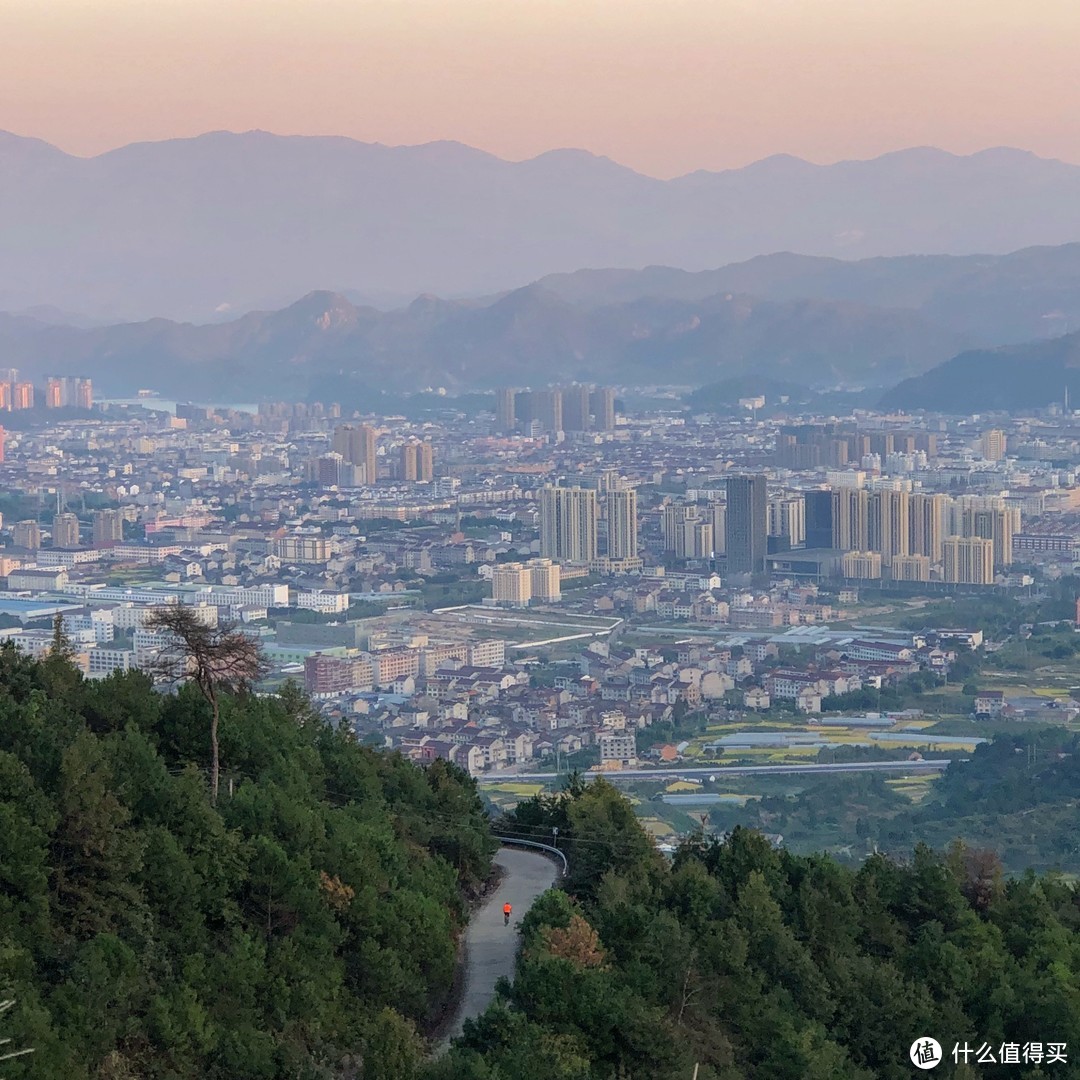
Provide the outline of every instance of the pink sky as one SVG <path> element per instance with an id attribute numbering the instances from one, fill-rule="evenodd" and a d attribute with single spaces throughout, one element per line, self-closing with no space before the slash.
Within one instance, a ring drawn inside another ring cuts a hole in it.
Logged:
<path id="1" fill-rule="evenodd" d="M 90 154 L 132 141 L 255 128 L 290 134 L 337 134 L 394 144 L 456 139 L 514 160 L 566 145 L 584 147 L 656 176 L 731 167 L 780 151 L 824 162 L 928 143 L 961 153 L 1003 144 L 1080 162 L 1080 4 L 1075 0 L 46 0 L 0 0 L 0 128 L 44 138 L 73 153 Z"/>

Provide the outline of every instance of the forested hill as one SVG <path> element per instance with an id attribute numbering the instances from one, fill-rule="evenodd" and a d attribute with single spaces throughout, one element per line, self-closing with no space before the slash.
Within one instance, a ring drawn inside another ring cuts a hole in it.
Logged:
<path id="1" fill-rule="evenodd" d="M 1005 879 L 991 854 L 958 847 L 939 855 L 922 846 L 904 863 L 873 855 L 855 872 L 824 856 L 801 857 L 773 848 L 761 834 L 737 828 L 726 841 L 691 840 L 669 864 L 658 856 L 621 794 L 602 781 L 522 804 L 506 827 L 541 836 L 557 825 L 572 862 L 566 890 L 544 896 L 525 919 L 525 947 L 515 982 L 433 1071 L 434 1080 L 605 1080 L 612 1077 L 689 1080 L 698 1065 L 697 1080 L 904 1080 L 918 1074 L 908 1054 L 918 1036 L 936 1037 L 947 1057 L 927 1076 L 1025 1080 L 1080 1076 L 1080 899 L 1074 886 L 1055 876 Z"/>
<path id="2" fill-rule="evenodd" d="M 466 898 L 488 875 L 493 841 L 473 784 L 462 772 L 436 764 L 423 771 L 394 756 L 373 753 L 325 725 L 299 694 L 226 700 L 221 721 L 222 793 L 216 809 L 207 795 L 208 709 L 196 692 L 163 697 L 137 672 L 87 683 L 62 659 L 33 663 L 8 646 L 0 649 L 0 1000 L 14 996 L 17 1005 L 0 1018 L 9 1049 L 34 1047 L 35 1053 L 0 1065 L 2 1077 L 77 1080 L 313 1080 L 330 1077 L 375 1080 L 411 1076 L 424 1051 L 417 1033 L 449 991 L 455 960 L 455 935 L 466 917 Z"/>

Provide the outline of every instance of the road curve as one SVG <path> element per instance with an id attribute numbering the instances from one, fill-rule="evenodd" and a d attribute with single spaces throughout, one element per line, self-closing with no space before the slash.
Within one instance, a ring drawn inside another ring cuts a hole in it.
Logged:
<path id="1" fill-rule="evenodd" d="M 556 875 L 555 863 L 547 856 L 503 846 L 499 850 L 494 861 L 502 875 L 499 887 L 490 894 L 472 917 L 466 929 L 464 961 L 465 965 L 464 987 L 453 1023 L 447 1030 L 444 1044 L 461 1033 L 464 1021 L 482 1013 L 494 998 L 496 981 L 501 977 L 513 978 L 519 935 L 516 924 L 529 910 L 536 898 L 552 886 Z M 510 927 L 504 926 L 502 908 L 508 900 L 514 910 Z"/>

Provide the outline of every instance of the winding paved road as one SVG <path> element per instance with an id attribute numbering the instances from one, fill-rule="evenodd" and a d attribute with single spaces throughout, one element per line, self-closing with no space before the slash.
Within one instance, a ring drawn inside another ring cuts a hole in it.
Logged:
<path id="1" fill-rule="evenodd" d="M 481 1014 L 494 998 L 496 981 L 501 977 L 513 978 L 519 938 L 516 923 L 527 913 L 535 899 L 553 885 L 556 874 L 555 863 L 547 856 L 503 846 L 493 861 L 503 870 L 500 885 L 474 914 L 466 929 L 465 948 L 465 982 L 456 1017 L 445 1038 L 444 1044 L 461 1033 L 464 1020 Z M 504 927 L 502 907 L 508 900 L 514 909 L 510 927 Z"/>

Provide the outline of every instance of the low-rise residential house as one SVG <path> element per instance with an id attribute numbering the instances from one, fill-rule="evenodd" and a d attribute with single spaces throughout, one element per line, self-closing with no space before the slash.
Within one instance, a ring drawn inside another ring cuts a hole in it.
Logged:
<path id="1" fill-rule="evenodd" d="M 602 683 L 600 693 L 601 699 L 605 701 L 632 701 L 633 694 L 629 679 L 621 676 Z"/>
<path id="2" fill-rule="evenodd" d="M 973 709 L 975 716 L 979 718 L 986 718 L 1000 715 L 1006 704 L 1004 692 L 983 690 L 976 694 Z"/>
<path id="3" fill-rule="evenodd" d="M 628 765 L 636 760 L 636 738 L 633 733 L 621 732 L 603 732 L 598 739 L 600 761 L 601 765 L 616 762 L 623 765 Z"/>
<path id="4" fill-rule="evenodd" d="M 726 692 L 735 688 L 735 681 L 731 676 L 715 671 L 704 671 L 700 683 L 700 692 L 703 699 L 714 700 L 723 698 Z"/>

